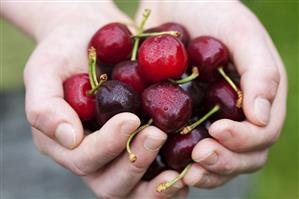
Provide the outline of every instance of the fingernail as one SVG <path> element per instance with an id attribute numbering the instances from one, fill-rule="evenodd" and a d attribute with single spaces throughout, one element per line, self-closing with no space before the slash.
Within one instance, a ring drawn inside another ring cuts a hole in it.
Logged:
<path id="1" fill-rule="evenodd" d="M 149 151 L 155 151 L 159 150 L 162 145 L 165 141 L 167 139 L 163 138 L 151 136 L 149 136 L 145 139 L 144 144 L 144 148 Z"/>
<path id="2" fill-rule="evenodd" d="M 58 142 L 63 146 L 67 148 L 71 149 L 75 146 L 76 142 L 76 136 L 74 128 L 71 125 L 67 123 L 62 123 L 61 125 L 60 123 L 55 132 L 55 137 Z"/>
<path id="3" fill-rule="evenodd" d="M 266 125 L 268 123 L 270 115 L 270 110 L 271 106 L 270 102 L 266 99 L 262 97 L 257 97 L 255 100 L 254 109 L 255 115 L 258 121 L 263 124 Z"/>
<path id="4" fill-rule="evenodd" d="M 134 121 L 126 121 L 128 122 L 124 122 L 121 126 L 120 129 L 123 134 L 130 135 L 135 129 L 136 131 L 136 124 L 135 126 L 136 122 Z"/>
<path id="5" fill-rule="evenodd" d="M 218 159 L 218 155 L 214 152 L 211 153 L 207 155 L 203 156 L 202 157 L 197 159 L 196 162 L 198 162 L 202 164 L 208 165 L 212 165 L 216 163 Z"/>

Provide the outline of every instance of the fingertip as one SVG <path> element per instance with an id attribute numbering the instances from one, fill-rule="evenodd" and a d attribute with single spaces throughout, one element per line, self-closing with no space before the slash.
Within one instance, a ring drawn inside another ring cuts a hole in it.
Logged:
<path id="1" fill-rule="evenodd" d="M 157 188 L 163 183 L 169 182 L 170 181 L 177 177 L 179 174 L 175 171 L 170 170 L 162 172 L 160 175 L 159 175 L 153 180 L 154 184 L 154 190 L 158 196 L 159 195 L 168 196 L 168 197 L 172 196 L 176 194 L 178 190 L 182 189 L 185 185 L 182 181 L 182 180 L 177 181 L 175 184 L 165 190 L 161 191 L 162 192 L 158 191 L 157 192 Z"/>
<path id="2" fill-rule="evenodd" d="M 231 138 L 231 135 L 230 130 L 232 127 L 234 121 L 226 119 L 222 119 L 215 122 L 210 126 L 209 130 L 209 134 L 214 138 L 222 142 L 224 142 Z"/>

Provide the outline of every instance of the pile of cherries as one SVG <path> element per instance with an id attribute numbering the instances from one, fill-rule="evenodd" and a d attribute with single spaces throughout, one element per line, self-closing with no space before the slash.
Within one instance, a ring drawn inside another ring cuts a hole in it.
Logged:
<path id="1" fill-rule="evenodd" d="M 149 125 L 154 125 L 169 134 L 168 139 L 143 177 L 144 180 L 150 180 L 166 169 L 173 169 L 182 173 L 171 181 L 160 184 L 156 191 L 162 191 L 168 188 L 185 175 L 192 163 L 191 153 L 195 145 L 201 140 L 209 137 L 207 129 L 213 121 L 224 118 L 240 121 L 245 119 L 242 109 L 242 93 L 236 84 L 239 82 L 239 77 L 229 59 L 229 52 L 225 45 L 217 39 L 210 36 L 200 36 L 191 40 L 188 32 L 185 27 L 180 24 L 171 22 L 143 31 L 144 25 L 150 14 L 150 10 L 145 10 L 142 21 L 137 29 L 137 34 L 133 36 L 125 24 L 117 23 L 110 23 L 100 28 L 90 40 L 88 54 L 89 60 L 88 73 L 77 74 L 64 81 L 64 95 L 65 99 L 77 113 L 81 120 L 85 129 L 92 131 L 99 129 L 107 121 L 116 114 L 123 112 L 130 112 L 138 115 L 144 124 L 132 133 L 127 142 L 127 149 L 130 161 L 134 162 L 137 158 L 131 150 L 131 143 L 136 134 Z"/>

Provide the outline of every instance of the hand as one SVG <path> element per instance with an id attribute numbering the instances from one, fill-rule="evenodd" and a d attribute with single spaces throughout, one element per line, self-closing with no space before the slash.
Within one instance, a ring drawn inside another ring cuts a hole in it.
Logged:
<path id="1" fill-rule="evenodd" d="M 77 114 L 63 98 L 63 82 L 72 75 L 83 72 L 87 72 L 87 47 L 89 40 L 95 31 L 104 24 L 114 21 L 131 22 L 111 3 L 89 4 L 65 4 L 61 3 L 38 7 L 42 19 L 45 20 L 43 12 L 50 16 L 47 21 L 34 21 L 36 25 L 23 25 L 38 41 L 38 45 L 26 65 L 24 76 L 26 91 L 26 113 L 28 120 L 32 126 L 33 139 L 38 149 L 43 153 L 51 157 L 59 164 L 76 174 L 81 176 L 88 186 L 94 191 L 97 196 L 105 198 L 122 198 L 126 197 L 133 198 L 168 198 L 177 193 L 184 186 L 181 181 L 177 185 L 165 193 L 157 193 L 154 188 L 162 182 L 169 180 L 178 174 L 171 171 L 164 172 L 149 182 L 140 182 L 141 178 L 150 164 L 154 159 L 159 149 L 166 139 L 166 134 L 154 127 L 149 127 L 137 136 L 132 145 L 133 149 L 138 157 L 137 161 L 132 164 L 124 151 L 128 137 L 141 123 L 135 115 L 128 113 L 119 114 L 110 119 L 101 129 L 85 137 L 82 125 Z M 31 14 L 38 16 L 36 9 L 33 9 Z M 37 27 L 34 31 L 28 27 Z M 41 24 L 47 24 L 46 28 Z"/>
<path id="2" fill-rule="evenodd" d="M 168 2 L 151 3 L 143 0 L 140 8 L 139 13 L 145 8 L 149 8 L 153 11 L 148 23 L 148 27 L 152 27 L 166 22 L 173 21 L 183 24 L 190 32 L 192 37 L 203 35 L 210 35 L 219 39 L 227 45 L 230 51 L 231 58 L 241 76 L 241 88 L 244 93 L 243 109 L 245 113 L 247 120 L 242 122 L 237 122 L 225 119 L 217 121 L 209 128 L 209 133 L 215 139 L 206 139 L 198 143 L 193 150 L 192 157 L 195 162 L 183 180 L 185 184 L 203 188 L 211 188 L 219 186 L 238 174 L 252 172 L 258 170 L 265 164 L 267 157 L 268 149 L 278 138 L 285 118 L 287 83 L 286 73 L 282 62 L 269 36 L 257 18 L 244 6 L 239 2 L 199 2 L 193 3 L 177 2 L 166 3 Z"/>

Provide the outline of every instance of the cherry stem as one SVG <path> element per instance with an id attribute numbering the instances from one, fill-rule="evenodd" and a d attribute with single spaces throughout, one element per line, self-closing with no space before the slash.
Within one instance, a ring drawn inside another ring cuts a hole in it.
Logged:
<path id="1" fill-rule="evenodd" d="M 144 129 L 152 124 L 153 120 L 154 119 L 150 119 L 147 123 L 141 126 L 134 131 L 132 132 L 127 141 L 126 146 L 127 151 L 129 156 L 129 160 L 132 162 L 135 162 L 137 159 L 136 155 L 131 151 L 131 146 L 130 146 L 133 139 L 138 133 Z"/>
<path id="2" fill-rule="evenodd" d="M 104 83 L 106 82 L 108 78 L 107 74 L 102 74 L 99 79 L 99 83 L 93 88 L 87 92 L 88 97 L 89 96 L 91 96 L 95 95 L 96 92 L 103 84 Z"/>
<path id="3" fill-rule="evenodd" d="M 161 183 L 156 189 L 157 192 L 161 192 L 169 188 L 175 184 L 175 183 L 183 178 L 190 169 L 192 165 L 192 163 L 189 163 L 179 175 L 175 178 L 167 182 Z"/>
<path id="4" fill-rule="evenodd" d="M 150 9 L 145 9 L 143 14 L 143 18 L 141 22 L 139 27 L 138 28 L 137 35 L 142 34 L 143 32 L 145 23 L 150 15 L 151 11 Z M 138 37 L 137 36 L 134 40 L 134 45 L 131 57 L 131 61 L 135 61 L 137 56 L 138 46 L 139 48 L 140 38 Z"/>
<path id="5" fill-rule="evenodd" d="M 145 33 L 134 35 L 131 37 L 136 38 L 147 37 L 156 36 L 167 35 L 171 35 L 177 37 L 181 36 L 181 33 L 177 31 L 164 31 L 160 32 L 157 32 Z"/>
<path id="6" fill-rule="evenodd" d="M 89 62 L 88 67 L 89 81 L 90 79 L 91 88 L 94 89 L 97 85 L 98 83 L 96 75 L 96 49 L 94 47 L 90 47 L 88 50 L 88 58 Z"/>
<path id="7" fill-rule="evenodd" d="M 238 99 L 236 101 L 236 107 L 241 108 L 243 99 L 243 93 L 236 85 L 232 80 L 225 72 L 223 68 L 224 67 L 220 67 L 219 69 L 218 67 L 218 70 L 221 75 L 228 83 L 234 90 L 237 94 L 238 95 Z"/>
<path id="8" fill-rule="evenodd" d="M 192 130 L 198 126 L 212 115 L 218 111 L 220 110 L 220 106 L 219 105 L 215 105 L 212 109 L 201 118 L 197 121 L 194 123 L 183 128 L 180 132 L 181 135 L 182 133 L 182 135 L 190 133 Z"/>
<path id="9" fill-rule="evenodd" d="M 178 80 L 169 79 L 170 82 L 177 84 L 183 84 L 191 81 L 195 79 L 199 76 L 199 72 L 197 67 L 195 66 L 193 66 L 192 70 L 192 74 L 182 79 Z"/>

